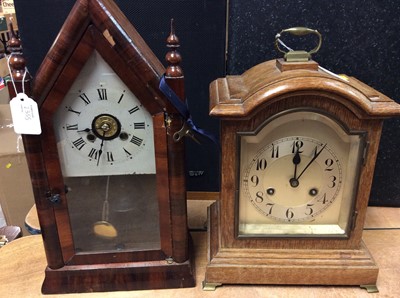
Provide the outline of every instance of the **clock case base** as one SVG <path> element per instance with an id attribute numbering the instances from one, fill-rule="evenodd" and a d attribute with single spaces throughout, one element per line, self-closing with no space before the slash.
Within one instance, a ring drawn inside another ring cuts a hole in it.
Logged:
<path id="1" fill-rule="evenodd" d="M 208 262 L 203 288 L 209 290 L 223 284 L 266 284 L 309 285 L 375 285 L 379 270 L 369 252 L 362 242 L 359 249 L 254 249 L 250 248 L 244 249 L 226 248 L 221 245 L 221 238 L 218 220 L 220 213 L 218 201 L 209 207 L 208 212 Z"/>
<path id="2" fill-rule="evenodd" d="M 44 284 L 42 286 L 42 293 L 47 294 L 74 293 L 91 292 L 123 291 L 154 289 L 179 288 L 195 287 L 194 270 L 189 260 L 183 263 L 174 263 L 170 264 L 166 261 L 141 262 L 130 263 L 99 265 L 83 265 L 65 266 L 61 269 L 53 270 L 46 267 Z"/>

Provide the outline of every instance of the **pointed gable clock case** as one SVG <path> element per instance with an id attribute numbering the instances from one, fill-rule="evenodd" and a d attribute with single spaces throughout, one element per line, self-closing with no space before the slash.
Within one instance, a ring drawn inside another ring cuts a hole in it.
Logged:
<path id="1" fill-rule="evenodd" d="M 39 136 L 24 136 L 26 150 L 48 265 L 42 289 L 43 293 L 62 293 L 187 287 L 194 286 L 193 269 L 189 258 L 184 169 L 183 143 L 172 140 L 172 134 L 183 126 L 182 120 L 157 87 L 165 69 L 115 4 L 107 0 L 78 0 L 35 76 L 32 97 L 38 102 L 43 133 Z M 183 91 L 183 77 L 178 65 L 172 65 L 165 79 L 180 96 Z M 177 45 L 172 37 L 169 51 L 174 51 Z"/>

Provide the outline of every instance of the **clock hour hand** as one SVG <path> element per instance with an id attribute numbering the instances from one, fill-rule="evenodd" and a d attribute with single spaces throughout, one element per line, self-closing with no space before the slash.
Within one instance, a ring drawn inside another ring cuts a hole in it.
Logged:
<path id="1" fill-rule="evenodd" d="M 299 147 L 298 147 L 296 152 L 294 156 L 292 162 L 293 160 L 294 168 L 294 173 L 293 177 L 289 180 L 290 185 L 293 187 L 297 187 L 299 184 L 298 177 L 296 177 L 297 175 L 297 167 L 299 163 L 300 165 L 301 159 L 299 152 Z"/>
<path id="2" fill-rule="evenodd" d="M 79 132 L 89 132 L 92 130 L 90 128 L 86 128 L 86 129 L 76 131 Z"/>
<path id="3" fill-rule="evenodd" d="M 99 162 L 102 154 L 103 153 L 102 149 L 104 144 L 105 139 L 104 139 L 106 132 L 107 131 L 103 131 L 102 139 L 99 151 L 97 163 L 97 166 L 99 166 Z"/>
<path id="4" fill-rule="evenodd" d="M 325 148 L 327 145 L 327 143 L 325 143 L 323 147 L 317 152 L 317 149 L 315 154 L 314 156 L 310 161 L 299 175 L 297 178 L 298 179 L 300 178 L 307 169 L 318 157 Z"/>

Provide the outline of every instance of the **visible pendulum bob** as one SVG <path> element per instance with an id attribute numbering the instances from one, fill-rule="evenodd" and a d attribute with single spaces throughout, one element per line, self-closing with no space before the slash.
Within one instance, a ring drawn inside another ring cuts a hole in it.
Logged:
<path id="1" fill-rule="evenodd" d="M 118 233 L 118 232 L 114 226 L 109 222 L 109 203 L 108 199 L 109 193 L 109 186 L 110 176 L 108 176 L 107 179 L 105 198 L 102 209 L 102 216 L 101 221 L 99 221 L 95 222 L 93 226 L 93 230 L 96 235 L 100 237 L 103 237 L 107 239 L 111 239 L 117 237 Z"/>

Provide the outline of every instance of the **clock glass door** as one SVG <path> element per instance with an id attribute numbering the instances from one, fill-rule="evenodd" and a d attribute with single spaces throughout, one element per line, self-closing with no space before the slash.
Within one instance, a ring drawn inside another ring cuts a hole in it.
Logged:
<path id="1" fill-rule="evenodd" d="M 65 184 L 69 217 L 76 252 L 98 251 L 160 249 L 159 212 L 157 194 L 153 129 L 152 117 L 145 109 L 140 102 L 95 50 L 84 66 L 55 114 L 54 125 L 60 164 Z"/>
<path id="2" fill-rule="evenodd" d="M 324 236 L 347 237 L 349 231 L 352 213 L 363 149 L 364 134 L 360 132 L 351 132 L 330 117 L 316 111 L 291 111 L 268 120 L 252 133 L 240 133 L 239 143 L 240 151 L 240 165 L 238 209 L 238 235 L 246 237 L 273 236 L 303 236 L 307 237 Z"/>

